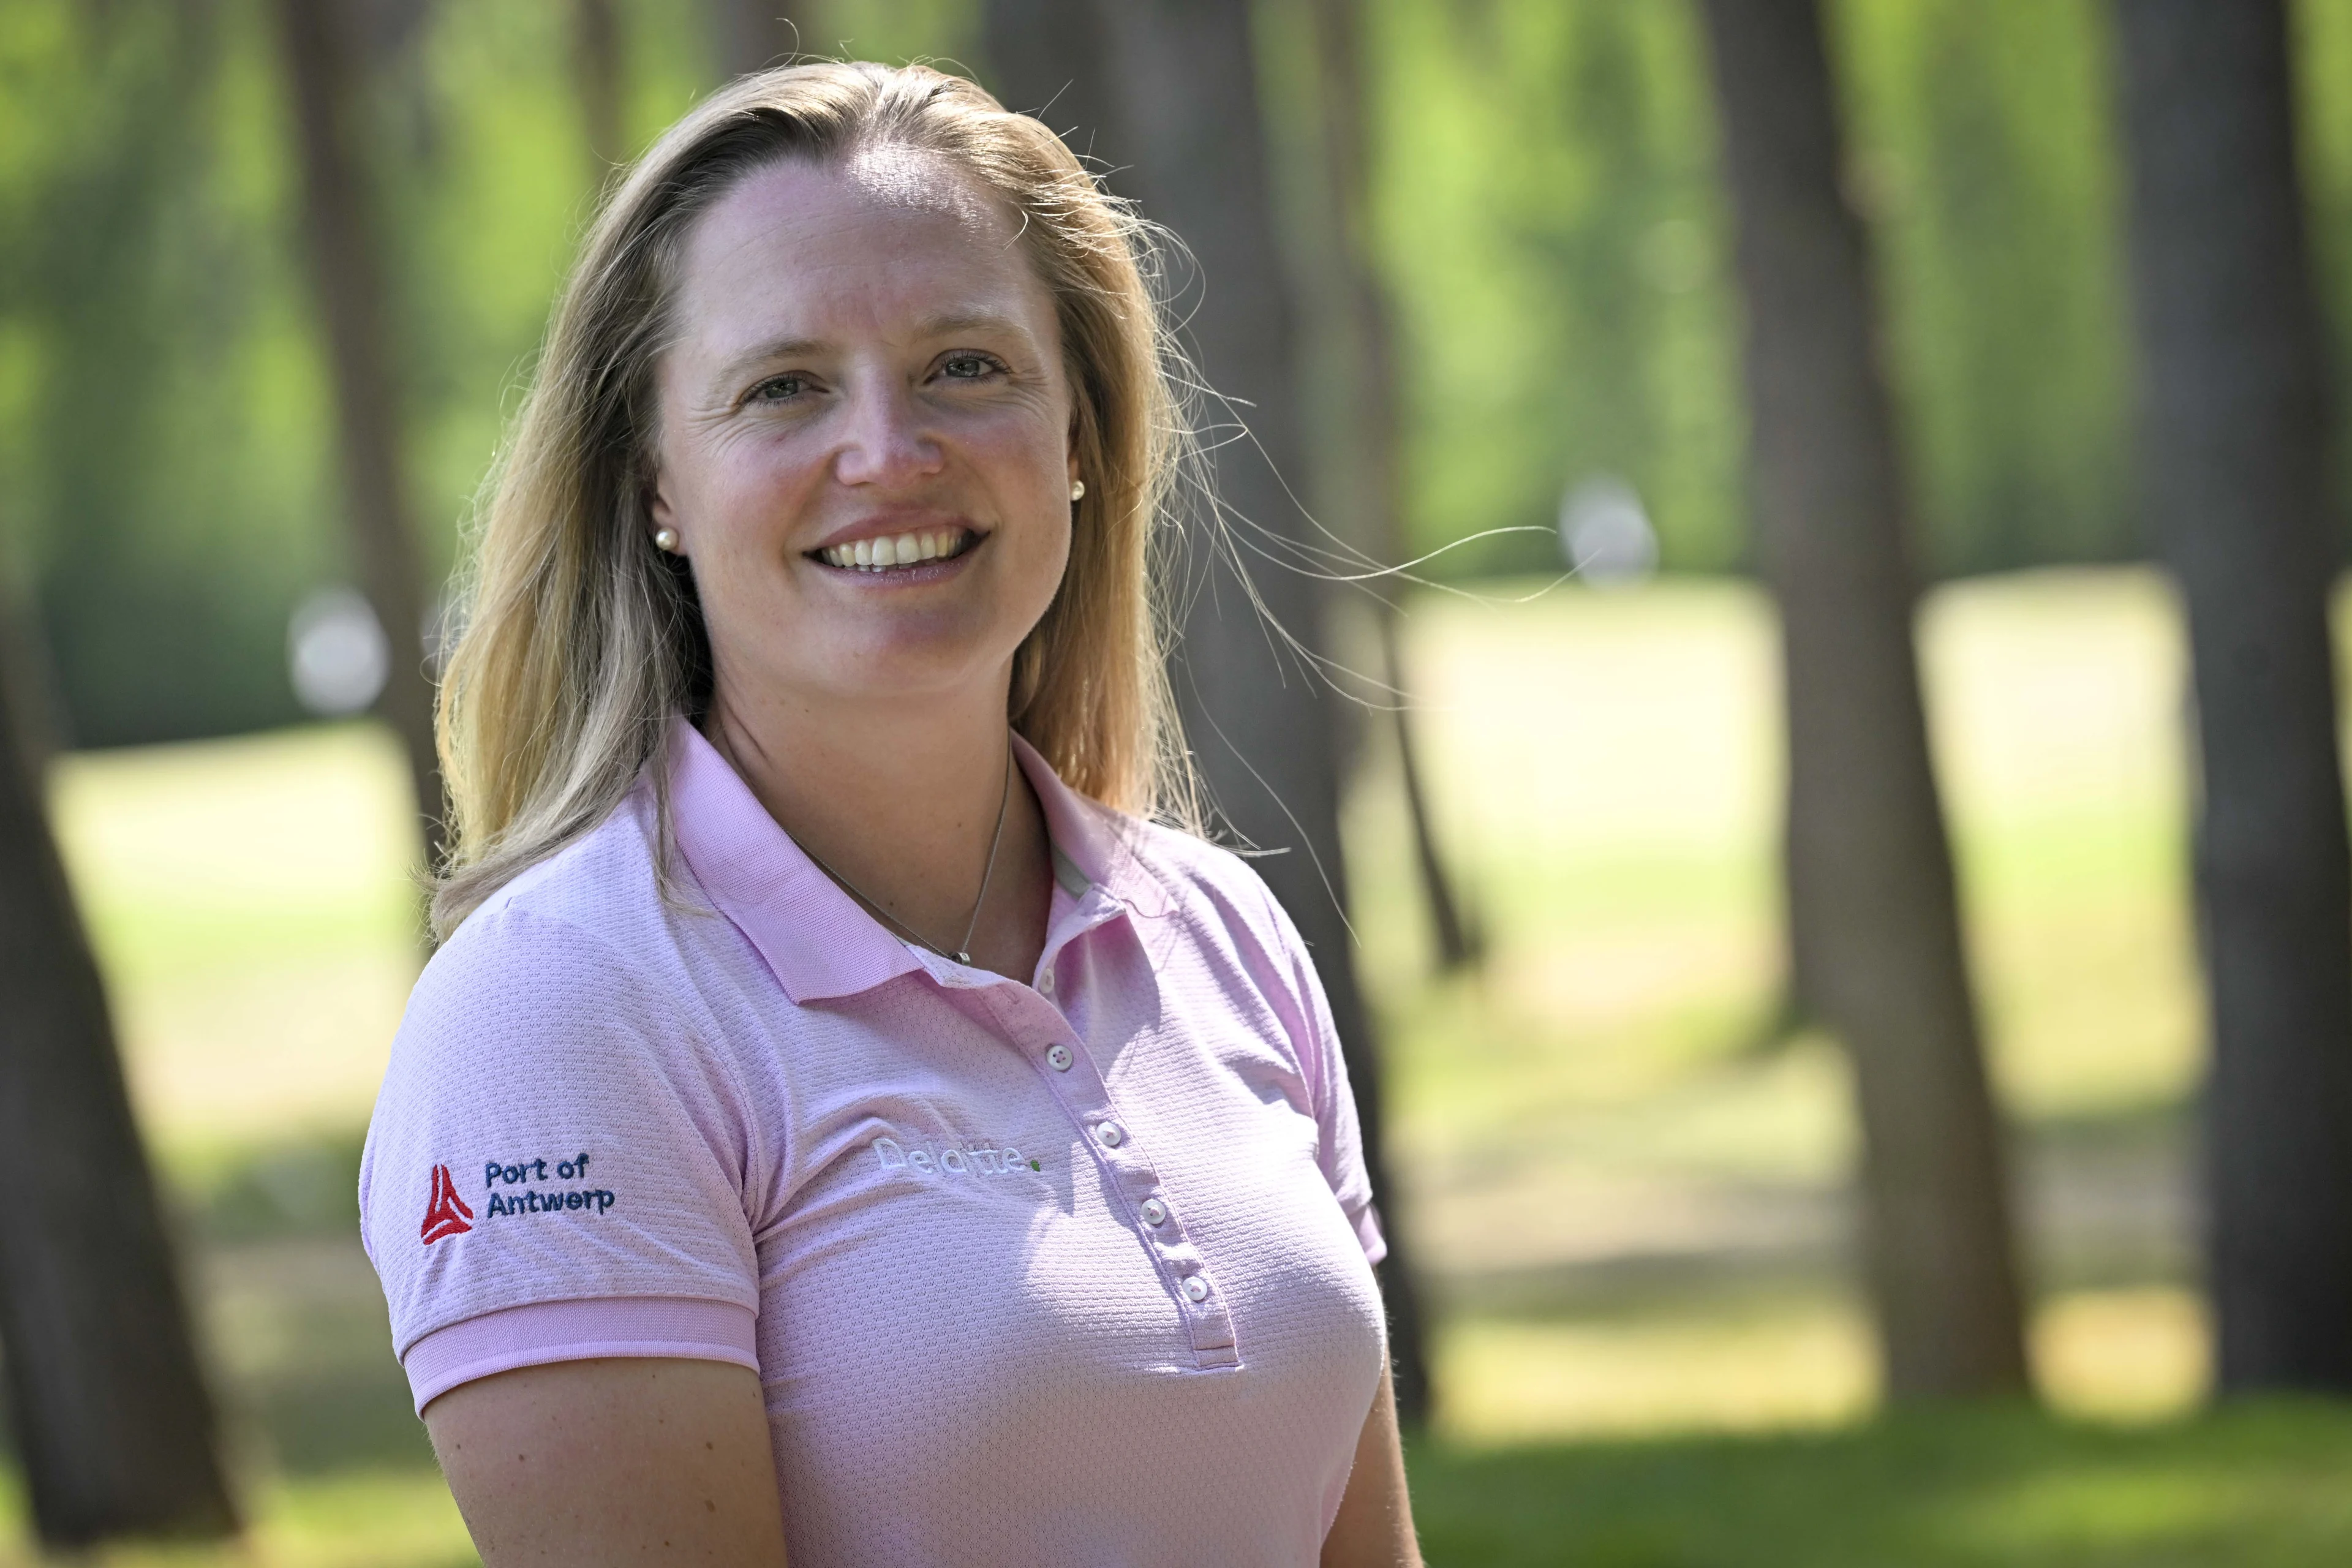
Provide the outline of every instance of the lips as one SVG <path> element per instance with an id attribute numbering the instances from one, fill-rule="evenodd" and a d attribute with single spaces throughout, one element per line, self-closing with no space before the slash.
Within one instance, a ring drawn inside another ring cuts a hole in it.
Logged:
<path id="1" fill-rule="evenodd" d="M 871 573 L 883 573 L 908 569 L 931 562 L 953 559 L 969 551 L 980 537 L 968 528 L 949 527 L 866 538 L 829 546 L 809 552 L 813 558 L 831 567 Z"/>

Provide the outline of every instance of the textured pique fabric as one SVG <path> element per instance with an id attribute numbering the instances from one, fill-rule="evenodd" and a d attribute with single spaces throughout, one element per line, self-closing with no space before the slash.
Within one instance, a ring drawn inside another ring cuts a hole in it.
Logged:
<path id="1" fill-rule="evenodd" d="M 704 738 L 680 724 L 672 749 L 673 888 L 662 896 L 651 790 L 643 784 L 601 827 L 499 890 L 436 953 L 413 994 L 373 1119 L 360 1182 L 364 1236 L 418 1406 L 465 1381 L 522 1365 L 614 1355 L 685 1355 L 756 1366 L 764 1393 L 791 1558 L 796 1566 L 942 1564 L 1313 1564 L 1338 1506 L 1386 1353 L 1373 1263 L 1383 1252 L 1347 1079 L 1319 984 L 1296 930 L 1242 861 L 1201 841 L 1114 813 L 1066 788 L 1025 744 L 1015 753 L 1044 809 L 1057 873 L 1045 951 L 1026 985 L 897 941 L 803 856 Z"/>
<path id="2" fill-rule="evenodd" d="M 427 1334 L 410 1346 L 403 1360 L 419 1412 L 440 1392 L 498 1373 L 556 1361 L 593 1357 L 662 1357 L 718 1360 L 758 1371 L 756 1313 L 735 1304 L 700 1300 L 639 1297 L 535 1302 L 475 1317 Z"/>

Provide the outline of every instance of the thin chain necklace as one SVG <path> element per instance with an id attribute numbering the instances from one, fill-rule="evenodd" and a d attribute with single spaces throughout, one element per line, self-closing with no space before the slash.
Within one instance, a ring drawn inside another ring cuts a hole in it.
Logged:
<path id="1" fill-rule="evenodd" d="M 903 936 L 919 945 L 950 956 L 959 963 L 970 965 L 973 963 L 969 948 L 987 893 L 1001 843 L 1009 799 L 1013 763 L 1009 745 L 999 811 L 983 874 L 961 942 L 950 950 L 922 937 L 831 866 L 805 844 L 794 837 L 794 842 L 812 861 L 879 918 Z"/>

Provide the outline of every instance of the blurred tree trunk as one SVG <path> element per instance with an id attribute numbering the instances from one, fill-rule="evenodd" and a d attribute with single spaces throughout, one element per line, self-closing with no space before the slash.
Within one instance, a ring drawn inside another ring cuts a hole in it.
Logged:
<path id="1" fill-rule="evenodd" d="M 2157 542 L 2183 590 L 2190 638 L 2200 773 L 2194 861 L 2212 1043 L 2206 1100 L 2210 1268 L 2221 1387 L 2352 1390 L 2352 882 L 2328 625 L 2336 520 L 2330 494 L 2328 332 L 2314 294 L 2296 161 L 2286 15 L 2280 0 L 2125 0 L 2118 7 L 2123 99 L 2133 194 L 2130 241 L 2143 367 L 2144 496 Z"/>
<path id="2" fill-rule="evenodd" d="M 710 0 L 721 74 L 730 80 L 803 55 L 831 58 L 840 46 L 829 29 L 830 16 L 820 0 Z"/>
<path id="3" fill-rule="evenodd" d="M 987 83 L 1008 109 L 1033 114 L 1053 127 L 1079 155 L 1116 169 L 1109 143 L 1113 133 L 1112 84 L 1106 77 L 1107 47 L 1095 0 L 983 0 L 981 33 L 989 68 Z"/>
<path id="4" fill-rule="evenodd" d="M 1815 0 L 1706 0 L 1702 11 L 1710 41 L 1746 312 L 1752 493 L 1762 562 L 1781 611 L 1789 760 L 1785 868 L 1807 945 L 1807 995 L 1853 1060 L 1862 1129 L 1865 1249 L 1889 1394 L 1896 1399 L 2009 1393 L 2025 1388 L 2026 1368 L 2000 1132 L 1989 1089 L 1958 920 L 1954 872 L 1927 743 L 1913 637 L 1915 597 L 1895 434 L 1879 363 L 1864 234 L 1840 191 L 1840 152 L 1833 95 Z"/>
<path id="5" fill-rule="evenodd" d="M 326 331 L 352 545 L 362 588 L 387 637 L 390 670 L 376 710 L 396 732 L 406 752 L 428 864 L 442 851 L 443 797 L 435 742 L 434 692 L 423 641 L 425 616 L 425 573 L 414 531 L 398 388 L 390 348 L 385 254 L 361 136 L 350 118 L 360 113 L 365 94 L 346 28 L 348 0 L 277 0 L 276 10 L 302 183 L 303 221 L 312 279 Z"/>
<path id="6" fill-rule="evenodd" d="M 45 780 L 48 761 L 61 747 L 63 704 L 58 694 L 48 649 L 37 622 L 37 608 L 30 593 L 19 590 L 0 573 L 0 710 L 5 710 L 10 733 L 0 744 L 12 745 L 19 765 L 33 781 L 37 795 Z M 0 512 L 0 538 L 11 520 Z"/>
<path id="7" fill-rule="evenodd" d="M 1358 542 L 1380 564 L 1391 567 L 1405 560 L 1401 426 L 1392 307 L 1380 267 L 1370 210 L 1370 139 L 1366 113 L 1360 0 L 1307 0 L 1317 58 L 1322 162 L 1331 224 L 1336 276 L 1349 346 L 1347 468 L 1357 476 Z M 1387 689 L 1381 698 L 1391 716 L 1422 891 L 1432 920 L 1441 971 L 1457 970 L 1475 959 L 1480 940 L 1465 915 L 1438 844 L 1423 782 L 1400 637 L 1397 585 L 1383 585 L 1374 611 Z"/>
<path id="8" fill-rule="evenodd" d="M 0 673 L 0 1355 L 14 1438 L 41 1541 L 64 1549 L 131 1534 L 228 1535 L 238 1527 L 216 1448 L 213 1410 L 194 1352 L 155 1191 L 128 1101 L 101 984 L 49 832 L 36 763 L 18 752 L 20 680 Z"/>
<path id="9" fill-rule="evenodd" d="M 572 15 L 575 72 L 595 184 L 601 188 L 614 169 L 627 159 L 621 37 L 614 0 L 574 0 Z"/>
<path id="10" fill-rule="evenodd" d="M 1426 1410 L 1427 1388 L 1418 1313 L 1394 1186 L 1386 1179 L 1379 1057 L 1357 981 L 1339 830 L 1333 700 L 1325 700 L 1323 677 L 1256 614 L 1253 599 L 1310 650 L 1320 644 L 1322 604 L 1318 583 L 1297 567 L 1308 526 L 1284 481 L 1304 472 L 1292 313 L 1273 224 L 1247 0 L 1099 0 L 1117 126 L 1113 143 L 1131 163 L 1120 186 L 1189 245 L 1201 270 L 1188 327 L 1204 379 L 1233 403 L 1202 411 L 1213 426 L 1245 417 L 1249 431 L 1211 430 L 1218 496 L 1229 512 L 1230 549 L 1216 543 L 1217 519 L 1189 518 L 1179 600 L 1186 617 L 1171 668 L 1188 735 L 1217 814 L 1243 841 L 1273 853 L 1254 862 L 1307 941 L 1328 993 L 1354 1083 L 1372 1178 L 1390 1222 L 1391 1255 L 1381 1272 L 1391 1319 L 1400 1409 L 1414 1421 Z M 1234 554 L 1256 563 L 1248 584 L 1237 574 Z"/>

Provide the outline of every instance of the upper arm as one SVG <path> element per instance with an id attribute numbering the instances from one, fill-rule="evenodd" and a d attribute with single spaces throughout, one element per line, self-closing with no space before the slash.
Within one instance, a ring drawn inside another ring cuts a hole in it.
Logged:
<path id="1" fill-rule="evenodd" d="M 617 1359 L 565 1362 L 505 1373 L 456 1387 L 427 1405 L 425 1419 L 445 1474 L 487 1568 L 538 1563 L 625 1564 L 649 1562 L 703 1562 L 778 1568 L 784 1563 L 782 1512 L 758 1376 L 745 1368 L 709 1361 Z"/>
<path id="2" fill-rule="evenodd" d="M 1361 1432 L 1342 1502 L 1320 1553 L 1321 1568 L 1421 1568 L 1422 1560 L 1412 1522 L 1391 1379 L 1384 1369 L 1377 1395 Z"/>

